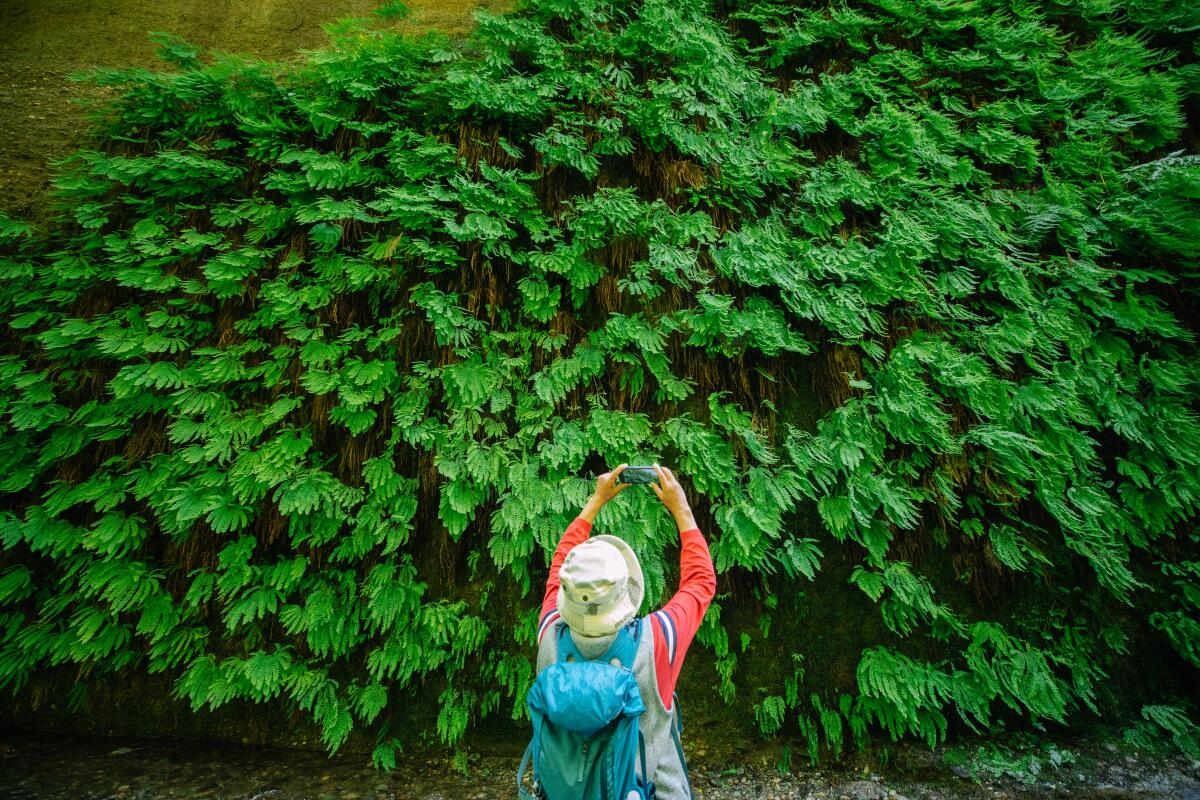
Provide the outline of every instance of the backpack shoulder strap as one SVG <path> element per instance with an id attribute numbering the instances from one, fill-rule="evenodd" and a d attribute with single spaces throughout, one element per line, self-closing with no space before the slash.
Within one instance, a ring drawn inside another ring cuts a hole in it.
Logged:
<path id="1" fill-rule="evenodd" d="M 624 668 L 632 670 L 641 638 L 643 626 L 643 618 L 635 618 L 620 629 L 611 645 L 602 658 L 606 661 L 617 660 Z"/>
<path id="2" fill-rule="evenodd" d="M 644 733 L 639 729 L 638 734 L 640 755 L 642 771 L 642 780 L 643 784 L 649 783 L 648 768 L 646 753 L 646 749 Z"/>
<path id="3" fill-rule="evenodd" d="M 576 661 L 587 661 L 591 660 L 609 662 L 614 658 L 627 669 L 632 669 L 643 630 L 644 618 L 635 618 L 621 628 L 603 655 L 595 659 L 589 659 L 581 653 L 571 636 L 569 626 L 560 622 L 553 623 L 557 626 L 556 663 L 563 662 L 570 656 Z"/>
<path id="4" fill-rule="evenodd" d="M 678 757 L 683 769 L 685 785 L 687 789 L 689 800 L 692 796 L 689 771 L 681 740 L 681 733 L 683 728 L 682 713 L 677 692 L 672 697 L 673 706 L 672 719 L 670 729 L 671 735 L 676 748 Z"/>
<path id="5" fill-rule="evenodd" d="M 569 626 L 561 620 L 553 624 L 557 627 L 555 631 L 557 637 L 556 646 L 556 663 L 561 663 L 567 661 L 569 655 L 576 661 L 582 661 L 587 660 L 578 649 L 571 635 Z"/>
<path id="6" fill-rule="evenodd" d="M 525 789 L 523 780 L 529 766 L 534 748 L 533 741 L 527 747 L 520 763 L 516 780 L 519 800 L 535 800 L 534 795 Z"/>

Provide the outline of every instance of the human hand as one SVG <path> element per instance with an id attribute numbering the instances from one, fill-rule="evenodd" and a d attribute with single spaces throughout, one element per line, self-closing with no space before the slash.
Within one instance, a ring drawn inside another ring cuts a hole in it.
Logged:
<path id="1" fill-rule="evenodd" d="M 649 484 L 653 490 L 675 519 L 681 531 L 694 526 L 694 519 L 689 503 L 682 487 L 670 469 L 655 464 L 654 468 L 658 476 L 658 482 Z"/>
<path id="2" fill-rule="evenodd" d="M 595 505 L 601 506 L 632 485 L 627 483 L 617 483 L 617 477 L 628 465 L 624 463 L 614 469 L 598 476 L 595 488 L 591 498 Z"/>

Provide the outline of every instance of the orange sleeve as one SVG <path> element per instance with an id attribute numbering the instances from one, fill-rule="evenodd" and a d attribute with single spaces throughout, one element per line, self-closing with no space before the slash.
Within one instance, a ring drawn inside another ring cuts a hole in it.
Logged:
<path id="1" fill-rule="evenodd" d="M 593 526 L 589 521 L 579 515 L 568 527 L 560 541 L 552 557 L 537 630 L 537 639 L 540 644 L 543 633 L 559 618 L 556 606 L 557 594 L 560 586 L 559 571 L 568 552 L 574 547 L 587 539 Z"/>
<path id="2" fill-rule="evenodd" d="M 654 656 L 658 689 L 665 707 L 671 708 L 673 692 L 687 651 L 716 592 L 716 574 L 707 542 L 697 527 L 681 532 L 680 575 L 680 587 L 663 608 L 651 614 L 655 627 L 655 651 Z"/>

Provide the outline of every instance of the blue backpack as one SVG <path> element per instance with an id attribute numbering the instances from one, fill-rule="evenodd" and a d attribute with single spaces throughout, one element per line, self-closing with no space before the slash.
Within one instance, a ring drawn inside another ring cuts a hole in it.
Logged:
<path id="1" fill-rule="evenodd" d="M 594 661 L 586 658 L 578 650 L 565 623 L 558 628 L 556 661 L 539 673 L 525 701 L 533 723 L 533 735 L 520 764 L 517 781 L 520 800 L 654 800 L 655 786 L 646 776 L 645 744 L 638 722 L 645 708 L 632 668 L 642 633 L 642 620 L 638 618 L 621 628 L 606 652 Z M 534 793 L 526 792 L 522 781 L 532 759 Z M 641 758 L 641 776 L 635 767 L 639 753 Z"/>

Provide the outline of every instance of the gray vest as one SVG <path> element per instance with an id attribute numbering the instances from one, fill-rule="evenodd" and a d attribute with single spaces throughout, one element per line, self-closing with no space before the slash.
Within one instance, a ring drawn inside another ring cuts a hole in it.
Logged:
<path id="1" fill-rule="evenodd" d="M 691 800 L 692 796 L 682 752 L 676 745 L 671 729 L 673 714 L 679 711 L 678 698 L 675 699 L 675 708 L 668 712 L 658 692 L 653 656 L 654 650 L 654 628 L 649 617 L 644 617 L 641 641 L 634 661 L 633 670 L 646 711 L 640 718 L 639 726 L 645 741 L 648 776 L 655 783 L 658 800 Z M 555 661 L 558 629 L 566 623 L 559 618 L 546 630 L 539 645 L 537 660 L 538 673 Z M 601 656 L 612 642 L 616 634 L 593 638 L 579 636 L 571 632 L 574 642 L 585 657 L 594 658 Z"/>

